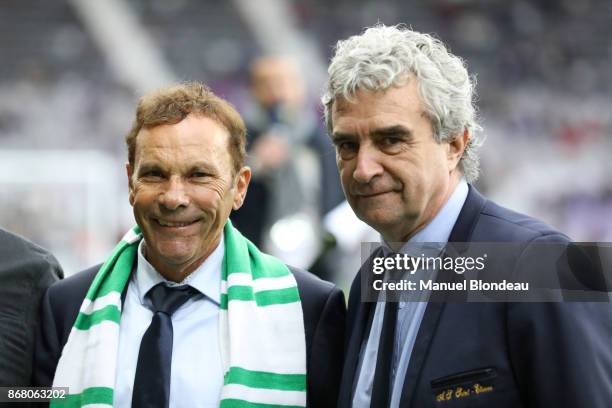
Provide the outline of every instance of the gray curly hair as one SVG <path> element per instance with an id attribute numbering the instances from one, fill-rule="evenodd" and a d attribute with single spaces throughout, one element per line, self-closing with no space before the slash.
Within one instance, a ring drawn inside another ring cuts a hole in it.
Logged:
<path id="1" fill-rule="evenodd" d="M 402 25 L 392 26 L 379 25 L 365 29 L 363 33 L 338 42 L 328 70 L 329 76 L 325 91 L 321 99 L 325 109 L 325 122 L 331 135 L 333 128 L 331 111 L 335 100 L 341 98 L 352 101 L 357 90 L 383 91 L 393 86 L 402 86 L 409 75 L 416 77 L 419 91 L 426 112 L 432 124 L 435 139 L 439 142 L 450 141 L 468 131 L 469 139 L 460 162 L 460 168 L 467 181 L 472 182 L 478 178 L 479 168 L 479 158 L 476 150 L 483 144 L 482 129 L 477 120 L 477 112 L 474 104 L 475 92 L 475 78 L 470 78 L 464 63 L 460 58 L 448 52 L 443 43 L 430 35 L 413 31 Z"/>

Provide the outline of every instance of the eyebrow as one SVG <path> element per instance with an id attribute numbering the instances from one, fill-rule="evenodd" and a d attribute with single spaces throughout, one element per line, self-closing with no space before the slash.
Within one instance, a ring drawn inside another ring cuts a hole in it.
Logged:
<path id="1" fill-rule="evenodd" d="M 409 129 L 404 126 L 400 125 L 395 125 L 393 126 L 387 127 L 374 129 L 371 133 L 372 137 L 378 138 L 390 136 L 394 136 L 408 138 L 413 138 L 413 131 Z"/>
<path id="2" fill-rule="evenodd" d="M 402 137 L 410 140 L 413 136 L 412 130 L 404 126 L 400 125 L 394 125 L 392 126 L 379 128 L 375 129 L 370 133 L 370 137 L 377 139 L 390 136 Z M 356 139 L 358 137 L 352 133 L 336 132 L 331 135 L 332 143 L 339 143 L 344 141 Z"/>
<path id="3" fill-rule="evenodd" d="M 188 167 L 188 172 L 194 172 L 192 171 L 202 170 L 208 173 L 215 173 L 217 170 L 215 166 L 205 162 L 196 162 Z M 139 170 L 141 173 L 146 171 L 155 170 L 164 171 L 166 167 L 160 163 L 154 162 L 144 162 L 139 166 Z"/>
<path id="4" fill-rule="evenodd" d="M 138 168 L 139 173 L 141 173 L 152 170 L 163 170 L 163 167 L 161 166 L 157 163 L 150 162 L 146 162 L 141 164 Z"/>
<path id="5" fill-rule="evenodd" d="M 197 162 L 195 163 L 189 167 L 189 172 L 198 171 L 198 170 L 202 170 L 208 173 L 212 174 L 217 172 L 217 168 L 209 163 L 203 162 Z"/>
<path id="6" fill-rule="evenodd" d="M 336 144 L 337 143 L 348 140 L 352 140 L 356 138 L 356 136 L 352 134 L 348 133 L 338 132 L 336 132 L 331 134 L 332 143 Z"/>

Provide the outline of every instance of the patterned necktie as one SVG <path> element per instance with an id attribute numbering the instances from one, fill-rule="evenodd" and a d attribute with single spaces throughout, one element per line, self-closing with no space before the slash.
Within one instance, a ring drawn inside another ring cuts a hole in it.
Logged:
<path id="1" fill-rule="evenodd" d="M 139 352 L 132 397 L 132 408 L 162 407 L 169 408 L 170 381 L 173 338 L 173 329 L 171 317 L 174 312 L 189 299 L 199 292 L 190 286 L 169 287 L 161 283 L 151 289 L 146 295 L 151 301 L 154 314 L 151 322 L 142 339 Z"/>

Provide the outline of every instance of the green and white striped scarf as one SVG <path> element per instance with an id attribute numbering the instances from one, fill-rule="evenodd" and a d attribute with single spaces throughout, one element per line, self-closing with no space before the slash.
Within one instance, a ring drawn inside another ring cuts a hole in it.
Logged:
<path id="1" fill-rule="evenodd" d="M 227 221 L 224 230 L 225 249 L 221 282 L 220 341 L 224 374 L 224 383 L 221 394 L 220 408 L 241 408 L 306 407 L 306 347 L 302 308 L 295 278 L 281 261 L 261 252 Z M 134 227 L 123 238 L 98 272 L 89 289 L 60 358 L 53 383 L 57 387 L 70 387 L 67 399 L 52 401 L 52 407 L 112 406 L 122 305 L 121 295 L 129 279 L 142 235 L 138 227 Z"/>

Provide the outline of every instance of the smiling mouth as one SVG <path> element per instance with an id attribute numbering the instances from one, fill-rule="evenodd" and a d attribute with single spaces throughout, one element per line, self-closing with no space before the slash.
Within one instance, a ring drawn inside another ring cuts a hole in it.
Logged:
<path id="1" fill-rule="evenodd" d="M 161 226 L 164 227 L 176 228 L 185 227 L 194 224 L 200 220 L 198 220 L 179 222 L 167 221 L 159 219 L 155 219 L 156 223 Z"/>
<path id="2" fill-rule="evenodd" d="M 357 197 L 362 198 L 371 198 L 383 195 L 389 193 L 393 192 L 391 191 L 385 191 L 383 192 L 379 192 L 368 194 L 358 194 Z"/>

